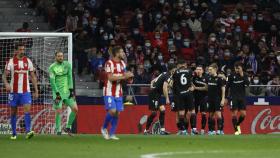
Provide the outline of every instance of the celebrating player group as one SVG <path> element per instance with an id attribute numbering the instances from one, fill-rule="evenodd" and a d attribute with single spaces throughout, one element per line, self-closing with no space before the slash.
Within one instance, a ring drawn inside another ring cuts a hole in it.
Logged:
<path id="1" fill-rule="evenodd" d="M 204 72 L 204 68 L 202 65 L 198 65 L 194 71 L 188 68 L 185 60 L 179 59 L 176 66 L 172 64 L 168 64 L 168 72 L 164 72 L 151 81 L 151 91 L 149 95 L 149 109 L 152 111 L 147 120 L 146 128 L 144 131 L 144 135 L 152 134 L 150 127 L 157 114 L 157 110 L 159 110 L 160 134 L 165 135 L 169 134 L 164 127 L 165 105 L 170 105 L 170 100 L 168 94 L 171 90 L 173 94 L 173 102 L 171 105 L 172 111 L 176 112 L 176 121 L 178 129 L 178 135 L 185 135 L 192 134 L 190 135 L 205 134 L 207 121 L 208 119 L 208 135 L 224 135 L 223 129 L 224 125 L 223 108 L 227 98 L 231 108 L 232 114 L 232 123 L 235 130 L 235 135 L 241 135 L 241 130 L 240 125 L 244 120 L 246 115 L 245 92 L 245 87 L 249 85 L 249 81 L 248 78 L 243 71 L 242 64 L 238 62 L 235 63 L 234 68 L 234 73 L 227 77 L 220 72 L 218 72 L 218 67 L 215 63 L 208 66 L 207 73 Z M 201 129 L 199 132 L 196 127 L 197 117 L 199 111 L 201 114 Z M 166 100 L 166 104 L 161 104 L 160 100 L 162 93 Z M 190 122 L 191 128 L 190 133 L 188 130 Z M 240 111 L 240 115 L 237 119 L 238 111 Z M 207 117 L 207 112 L 209 113 L 208 118 Z"/>

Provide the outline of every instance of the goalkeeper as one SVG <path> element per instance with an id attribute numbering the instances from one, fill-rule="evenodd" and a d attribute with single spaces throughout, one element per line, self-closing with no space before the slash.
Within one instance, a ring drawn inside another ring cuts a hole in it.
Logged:
<path id="1" fill-rule="evenodd" d="M 56 129 L 55 127 L 55 129 L 58 135 L 61 135 L 61 122 L 62 104 L 66 104 L 65 105 L 70 107 L 72 111 L 71 112 L 65 130 L 66 134 L 67 132 L 70 136 L 72 135 L 71 128 L 72 124 L 75 119 L 78 109 L 73 89 L 73 85 L 72 70 L 71 65 L 68 61 L 64 61 L 63 57 L 63 53 L 59 51 L 58 50 L 55 54 L 55 61 L 49 68 L 50 83 L 51 85 L 53 96 L 54 104 L 53 106 L 56 111 L 55 122 Z"/>

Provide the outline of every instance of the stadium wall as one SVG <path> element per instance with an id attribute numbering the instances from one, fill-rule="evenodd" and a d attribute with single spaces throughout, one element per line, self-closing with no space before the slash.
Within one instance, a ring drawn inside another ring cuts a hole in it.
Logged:
<path id="1" fill-rule="evenodd" d="M 247 116 L 241 127 L 243 134 L 269 134 L 276 133 L 280 134 L 280 105 L 272 105 L 274 106 L 266 105 L 252 105 L 247 107 Z M 79 105 L 79 112 L 77 121 L 78 129 L 78 133 L 92 134 L 96 134 L 100 133 L 100 129 L 102 125 L 105 113 L 104 107 L 100 105 L 90 106 L 92 105 Z M 144 129 L 145 122 L 141 126 L 140 122 L 141 118 L 145 121 L 145 117 L 149 114 L 148 106 L 138 106 L 126 106 L 124 112 L 121 113 L 118 128 L 116 133 L 127 134 L 136 134 L 140 132 Z M 177 132 L 175 121 L 175 113 L 170 111 L 170 107 L 167 107 L 166 120 L 166 129 L 173 133 Z M 231 114 L 229 109 L 226 106 L 223 113 L 225 119 L 224 128 L 224 132 L 227 134 L 232 134 L 234 133 L 231 121 Z M 198 129 L 200 129 L 200 114 L 198 117 Z"/>

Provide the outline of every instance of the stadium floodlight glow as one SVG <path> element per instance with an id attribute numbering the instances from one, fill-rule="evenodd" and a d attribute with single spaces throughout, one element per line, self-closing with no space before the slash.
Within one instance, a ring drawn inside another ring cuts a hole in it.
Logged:
<path id="1" fill-rule="evenodd" d="M 72 64 L 72 52 L 73 48 L 72 39 L 72 33 L 54 33 L 38 32 L 34 33 L 26 32 L 0 32 L 0 75 L 2 76 L 3 71 L 8 60 L 8 59 L 13 57 L 16 43 L 20 42 L 24 44 L 26 48 L 25 50 L 26 55 L 30 58 L 33 63 L 35 68 L 38 81 L 39 95 L 40 96 L 38 100 L 33 100 L 33 103 L 31 112 L 32 122 L 32 126 L 33 130 L 37 133 L 45 133 L 47 134 L 54 133 L 55 119 L 55 112 L 52 108 L 52 94 L 49 82 L 48 68 L 54 61 L 55 51 L 62 51 L 64 54 L 66 59 Z M 3 88 L 1 88 L 0 99 L 0 134 L 8 134 L 11 132 L 10 123 L 10 109 L 7 103 L 8 99 L 8 95 Z M 23 107 L 19 107 L 18 110 L 17 129 L 19 133 L 24 131 L 24 126 Z M 64 109 L 62 116 L 62 127 L 66 126 L 67 115 L 69 108 L 68 110 Z M 3 82 L 1 76 L 1 87 L 3 87 Z"/>

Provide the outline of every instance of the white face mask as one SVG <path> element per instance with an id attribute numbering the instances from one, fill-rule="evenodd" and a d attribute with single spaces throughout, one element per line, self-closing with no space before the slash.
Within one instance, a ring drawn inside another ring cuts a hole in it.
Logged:
<path id="1" fill-rule="evenodd" d="M 214 42 L 216 39 L 215 37 L 211 37 L 210 40 Z"/>
<path id="2" fill-rule="evenodd" d="M 133 46 L 130 44 L 126 44 L 127 49 L 128 48 L 131 48 Z"/>
<path id="3" fill-rule="evenodd" d="M 161 56 L 160 54 L 158 57 L 159 60 L 162 60 L 163 58 L 162 54 Z"/>
<path id="4" fill-rule="evenodd" d="M 255 79 L 253 80 L 254 84 L 258 84 L 259 82 L 259 80 L 257 79 Z"/>
<path id="5" fill-rule="evenodd" d="M 151 43 L 145 43 L 146 48 L 147 47 L 150 47 L 151 45 Z"/>
<path id="6" fill-rule="evenodd" d="M 185 42 L 183 43 L 185 47 L 189 47 L 190 45 L 190 43 L 189 42 Z"/>

